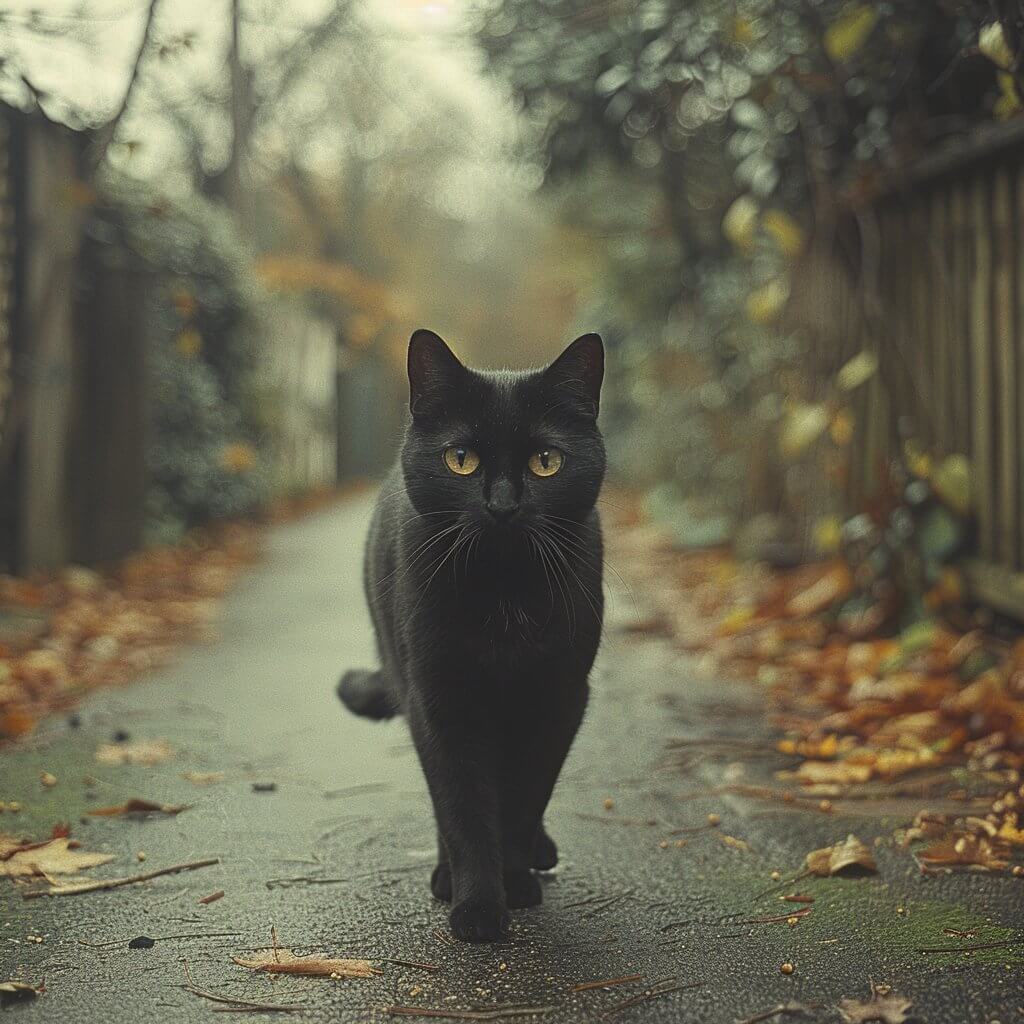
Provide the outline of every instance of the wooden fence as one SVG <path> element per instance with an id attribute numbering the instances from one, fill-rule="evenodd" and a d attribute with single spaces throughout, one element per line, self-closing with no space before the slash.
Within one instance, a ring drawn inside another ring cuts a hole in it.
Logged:
<path id="1" fill-rule="evenodd" d="M 848 481 L 849 508 L 862 509 L 878 486 L 885 466 L 909 435 L 935 457 L 963 453 L 971 466 L 974 529 L 967 578 L 978 598 L 1015 615 L 1024 616 L 1024 458 L 1024 128 L 1015 124 L 997 127 L 913 168 L 891 191 L 819 240 L 808 258 L 797 304 L 798 316 L 816 339 L 817 372 L 824 379 L 860 350 L 869 349 L 879 356 L 879 373 L 853 398 L 856 429 Z"/>

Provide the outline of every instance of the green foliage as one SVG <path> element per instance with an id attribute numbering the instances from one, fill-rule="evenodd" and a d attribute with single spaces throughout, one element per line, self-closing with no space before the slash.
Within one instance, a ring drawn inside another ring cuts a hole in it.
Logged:
<path id="1" fill-rule="evenodd" d="M 224 210 L 195 197 L 190 205 L 155 198 L 139 186 L 108 181 L 103 200 L 90 209 L 87 230 L 107 267 L 127 267 L 142 289 L 138 331 L 147 346 L 147 386 L 150 392 L 147 449 L 149 488 L 147 498 L 148 532 L 151 540 L 172 540 L 188 528 L 211 519 L 252 513 L 268 498 L 269 473 L 259 454 L 263 425 L 259 415 L 256 377 L 261 292 L 251 272 L 251 259 Z"/>
<path id="2" fill-rule="evenodd" d="M 783 314 L 809 238 L 829 231 L 841 212 L 870 201 L 895 171 L 947 135 L 959 134 L 984 118 L 1009 116 L 1018 110 L 1024 16 L 1015 2 L 803 0 L 608 0 L 480 0 L 476 7 L 478 37 L 493 71 L 505 79 L 534 129 L 533 142 L 546 167 L 549 187 L 562 197 L 567 222 L 601 241 L 601 267 L 581 316 L 589 330 L 603 324 L 613 339 L 610 366 L 613 466 L 650 488 L 665 480 L 679 501 L 697 502 L 709 515 L 737 517 L 756 484 L 762 491 L 748 511 L 785 511 L 792 461 L 848 442 L 848 413 L 840 412 L 830 365 L 803 334 L 789 327 Z M 839 389 L 854 387 L 874 371 L 870 353 L 848 369 Z M 806 514 L 816 482 L 806 472 L 800 499 Z"/>

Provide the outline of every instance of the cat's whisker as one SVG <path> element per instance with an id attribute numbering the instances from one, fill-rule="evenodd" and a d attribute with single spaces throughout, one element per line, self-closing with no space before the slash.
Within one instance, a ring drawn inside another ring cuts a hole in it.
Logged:
<path id="1" fill-rule="evenodd" d="M 535 535 L 539 543 L 542 557 L 546 564 L 550 562 L 551 573 L 562 597 L 570 627 L 570 639 L 575 637 L 576 628 L 575 605 L 570 599 L 568 580 L 554 556 L 554 551 L 551 546 L 552 542 L 541 530 L 536 530 Z"/>
<path id="2" fill-rule="evenodd" d="M 554 531 L 555 535 L 573 548 L 585 560 L 590 557 L 590 552 L 586 545 L 580 538 L 573 536 L 571 532 L 553 522 L 548 522 L 549 528 Z M 632 587 L 606 556 L 603 559 L 603 565 L 613 573 L 628 596 L 633 605 L 634 613 L 639 621 L 641 617 L 638 603 Z M 562 517 L 555 516 L 545 513 L 544 520 L 557 520 L 567 522 L 573 522 Z M 585 527 L 587 524 L 578 524 Z"/>
<path id="3" fill-rule="evenodd" d="M 405 566 L 399 566 L 376 583 L 378 587 L 397 573 L 401 573 L 389 589 L 380 595 L 382 597 L 391 592 L 397 584 L 407 577 L 416 565 L 422 559 L 428 548 L 433 546 L 437 541 L 449 535 L 459 528 L 461 524 L 455 523 L 433 534 L 418 546 L 407 558 Z"/>
<path id="4" fill-rule="evenodd" d="M 566 573 L 570 574 L 578 586 L 600 625 L 601 621 L 601 615 L 594 596 L 573 566 L 566 554 L 559 545 L 555 535 L 548 533 L 546 536 L 554 554 L 563 566 Z"/>

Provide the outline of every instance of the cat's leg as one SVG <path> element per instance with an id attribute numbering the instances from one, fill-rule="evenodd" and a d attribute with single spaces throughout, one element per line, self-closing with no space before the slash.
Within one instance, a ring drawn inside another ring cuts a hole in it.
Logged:
<path id="1" fill-rule="evenodd" d="M 534 850 L 532 862 L 532 867 L 537 870 L 545 871 L 553 869 L 558 863 L 558 852 L 557 845 L 547 832 L 543 822 L 538 830 L 534 845 Z"/>
<path id="2" fill-rule="evenodd" d="M 583 716 L 587 698 L 586 679 L 580 679 L 568 684 L 561 678 L 547 689 L 559 697 L 545 706 L 543 714 L 532 719 L 527 727 L 511 730 L 504 750 L 501 791 L 502 836 L 504 876 L 508 905 L 513 908 L 532 906 L 542 901 L 542 889 L 531 869 L 542 865 L 553 866 L 557 859 L 557 850 L 543 828 L 542 818 L 557 779 Z"/>
<path id="3" fill-rule="evenodd" d="M 409 700 L 409 723 L 431 795 L 443 849 L 447 852 L 452 906 L 450 921 L 453 935 L 461 941 L 478 942 L 500 941 L 506 937 L 509 923 L 502 877 L 502 856 L 498 794 L 494 756 L 495 744 L 464 716 L 439 713 L 420 699 Z M 445 865 L 440 861 L 432 879 L 432 890 L 442 898 L 446 890 Z"/>
<path id="4" fill-rule="evenodd" d="M 452 890 L 451 871 L 447 849 L 444 844 L 443 838 L 438 832 L 438 850 L 437 863 L 432 873 L 431 880 L 431 890 L 435 898 L 444 902 L 451 902 L 452 896 Z"/>

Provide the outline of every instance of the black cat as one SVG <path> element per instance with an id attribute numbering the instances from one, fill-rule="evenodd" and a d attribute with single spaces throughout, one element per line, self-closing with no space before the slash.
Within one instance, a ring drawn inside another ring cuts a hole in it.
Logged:
<path id="1" fill-rule="evenodd" d="M 473 942 L 501 940 L 508 933 L 508 909 L 539 904 L 543 894 L 533 870 L 554 867 L 558 851 L 543 829 L 542 816 L 586 707 L 589 673 L 599 644 L 602 622 L 602 537 L 595 505 L 605 470 L 605 452 L 596 421 L 603 373 L 603 345 L 597 334 L 582 335 L 544 370 L 483 372 L 464 367 L 437 334 L 421 329 L 411 337 L 408 355 L 411 418 L 398 462 L 384 484 L 372 520 L 365 559 L 365 586 L 378 641 L 381 670 L 346 672 L 337 692 L 350 711 L 376 719 L 405 713 L 428 783 L 439 833 L 439 855 L 430 885 L 436 898 L 454 903 L 449 920 L 456 939 Z"/>

